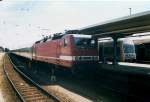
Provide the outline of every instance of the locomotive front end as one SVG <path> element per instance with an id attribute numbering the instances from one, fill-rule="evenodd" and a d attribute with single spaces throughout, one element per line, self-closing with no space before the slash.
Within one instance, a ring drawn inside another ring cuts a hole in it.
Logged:
<path id="1" fill-rule="evenodd" d="M 73 60 L 73 64 L 74 66 L 87 67 L 85 68 L 98 64 L 98 59 L 99 61 L 97 46 L 97 41 L 96 39 L 92 39 L 92 36 L 90 35 L 82 35 L 74 34 L 73 37 L 73 43 L 72 41 L 73 47 L 72 52 L 73 58 L 74 62 Z"/>

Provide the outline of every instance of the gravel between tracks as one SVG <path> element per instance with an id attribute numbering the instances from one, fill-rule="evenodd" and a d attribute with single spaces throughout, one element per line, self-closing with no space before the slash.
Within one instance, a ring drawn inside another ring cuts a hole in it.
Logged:
<path id="1" fill-rule="evenodd" d="M 86 98 L 82 96 L 68 90 L 58 85 L 53 85 L 53 81 L 52 83 L 50 82 L 48 86 L 48 84 L 44 86 L 42 85 L 43 88 L 52 95 L 55 96 L 60 100 L 62 101 L 60 102 L 93 102 L 93 101 Z M 23 67 L 19 68 L 26 73 L 28 75 L 33 78 L 34 81 L 37 81 L 38 84 L 41 78 L 40 76 L 39 78 L 39 74 L 32 73 L 31 69 L 29 72 L 28 69 L 28 68 Z M 15 59 L 12 55 L 11 57 L 12 59 L 14 58 L 13 62 L 17 62 L 16 66 L 19 62 L 19 64 L 19 65 L 23 65 L 23 63 L 20 63 L 21 60 L 19 60 Z M 46 82 L 46 79 L 44 78 L 42 78 L 41 82 Z M 50 81 L 49 79 L 48 81 Z"/>
<path id="2" fill-rule="evenodd" d="M 13 87 L 14 85 L 16 90 L 17 88 L 17 93 L 18 91 L 21 96 L 21 99 L 24 99 L 21 101 L 30 102 L 57 102 L 59 101 L 55 99 L 50 96 L 42 91 L 38 88 L 37 88 L 35 84 L 31 84 L 29 80 L 30 80 L 32 80 L 28 78 L 27 77 L 28 81 L 24 80 L 26 78 L 21 77 L 21 75 L 14 70 L 16 69 L 14 69 L 10 60 L 7 55 L 5 58 L 5 63 L 4 61 L 5 65 L 5 71 L 7 74 L 8 79 L 12 81 L 10 82 L 13 83 Z M 20 68 L 20 63 L 19 66 Z M 29 81 L 29 84 L 28 82 Z"/>
<path id="3" fill-rule="evenodd" d="M 3 59 L 4 53 L 0 53 L 0 102 L 19 102 L 17 101 L 17 97 L 15 97 L 15 95 L 10 85 L 7 80 L 5 74 L 4 76 L 3 65 Z"/>

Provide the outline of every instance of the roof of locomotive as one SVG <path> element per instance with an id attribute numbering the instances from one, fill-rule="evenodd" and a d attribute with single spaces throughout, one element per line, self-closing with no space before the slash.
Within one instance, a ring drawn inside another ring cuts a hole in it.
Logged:
<path id="1" fill-rule="evenodd" d="M 63 36 L 69 35 L 73 35 L 73 37 L 84 38 L 91 38 L 92 36 L 92 35 L 78 34 L 68 34 L 56 33 L 58 34 L 54 34 L 52 38 L 52 36 L 47 37 L 49 36 L 43 38 L 43 39 L 40 40 L 35 42 L 35 44 L 48 41 L 51 40 L 61 39 Z"/>

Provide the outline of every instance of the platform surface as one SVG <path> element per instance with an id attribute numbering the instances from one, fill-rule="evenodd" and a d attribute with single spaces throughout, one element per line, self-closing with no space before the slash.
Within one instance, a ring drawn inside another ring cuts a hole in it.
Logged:
<path id="1" fill-rule="evenodd" d="M 62 102 L 93 102 L 93 101 L 83 97 L 79 95 L 64 88 L 59 85 L 51 85 L 47 86 L 44 86 L 45 89 L 47 89 L 47 91 L 58 97 L 59 97 L 60 100 L 62 100 Z"/>

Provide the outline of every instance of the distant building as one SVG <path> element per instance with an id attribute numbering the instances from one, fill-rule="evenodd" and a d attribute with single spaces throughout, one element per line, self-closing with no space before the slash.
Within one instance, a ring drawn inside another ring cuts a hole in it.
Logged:
<path id="1" fill-rule="evenodd" d="M 7 48 L 6 47 L 4 51 L 6 52 L 9 52 L 9 49 Z"/>
<path id="2" fill-rule="evenodd" d="M 0 47 L 0 52 L 4 52 L 4 48 L 2 47 Z"/>

